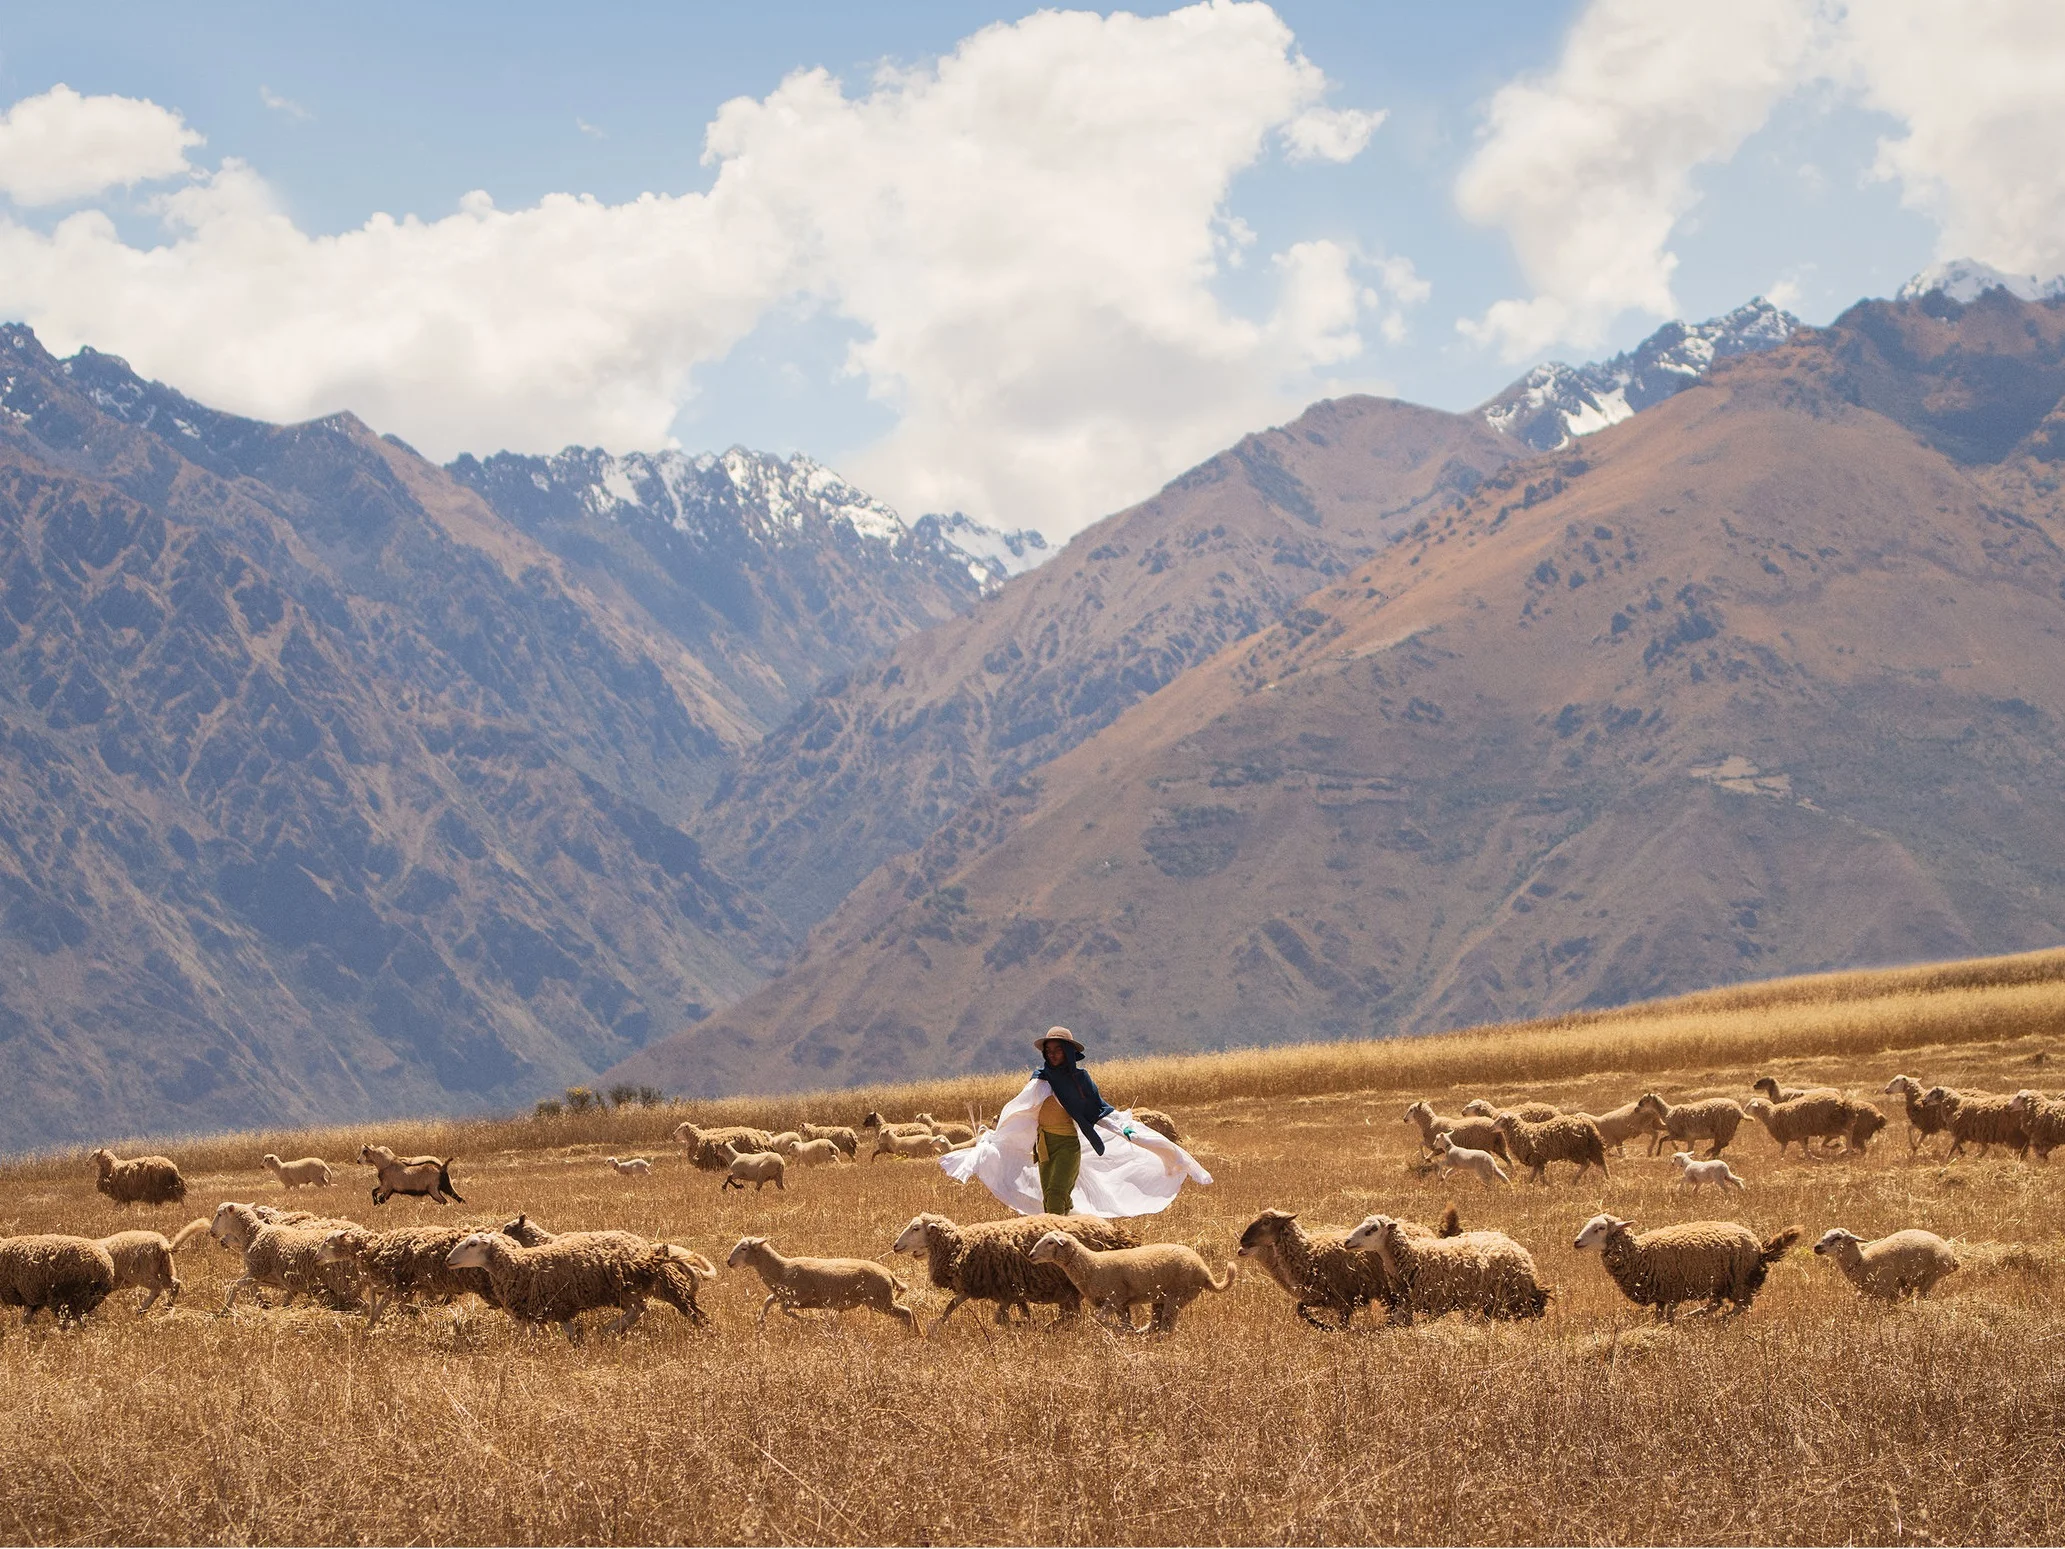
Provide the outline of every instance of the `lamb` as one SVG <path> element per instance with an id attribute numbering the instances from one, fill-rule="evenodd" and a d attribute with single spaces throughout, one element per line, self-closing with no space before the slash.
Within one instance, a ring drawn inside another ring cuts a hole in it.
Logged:
<path id="1" fill-rule="evenodd" d="M 1846 1140 L 1853 1151 L 1861 1151 L 1871 1135 L 1884 1126 L 1884 1115 L 1873 1105 L 1837 1094 L 1813 1094 L 1775 1106 L 1762 1096 L 1749 1100 L 1744 1112 L 1758 1120 L 1779 1144 L 1781 1156 L 1795 1140 L 1801 1145 L 1803 1158 L 1815 1159 L 1807 1143 L 1811 1139 L 1832 1137 Z"/>
<path id="2" fill-rule="evenodd" d="M 810 1139 L 801 1141 L 793 1150 L 788 1159 L 794 1166 L 818 1166 L 837 1165 L 851 1160 L 831 1139 Z"/>
<path id="3" fill-rule="evenodd" d="M 870 1156 L 871 1161 L 886 1154 L 897 1158 L 941 1156 L 953 1148 L 953 1143 L 944 1136 L 928 1131 L 916 1134 L 897 1133 L 884 1129 L 878 1135 L 875 1147 Z"/>
<path id="4" fill-rule="evenodd" d="M 99 1148 L 89 1158 L 97 1164 L 99 1174 L 96 1189 L 117 1203 L 140 1203 L 148 1205 L 176 1204 L 184 1202 L 187 1186 L 175 1163 L 164 1156 L 146 1156 L 122 1161 L 108 1148 Z"/>
<path id="5" fill-rule="evenodd" d="M 1165 1111 L 1135 1106 L 1131 1111 L 1135 1120 L 1172 1141 L 1181 1144 L 1181 1138 L 1175 1121 Z"/>
<path id="6" fill-rule="evenodd" d="M 917 1136 L 931 1133 L 930 1123 L 909 1122 L 893 1123 L 884 1120 L 877 1111 L 870 1111 L 863 1119 L 860 1130 L 863 1135 L 875 1131 L 878 1144 L 884 1136 L 891 1135 Z"/>
<path id="7" fill-rule="evenodd" d="M 671 1257 L 659 1264 L 648 1293 L 669 1303 L 697 1326 L 708 1322 L 697 1301 L 700 1283 L 716 1278 L 717 1268 L 704 1255 L 673 1244 Z M 547 1243 L 607 1239 L 631 1249 L 661 1246 L 629 1232 L 609 1231 L 558 1234 L 522 1215 L 496 1229 L 522 1247 L 536 1247 Z M 490 1304 L 496 1304 L 491 1284 L 485 1295 Z"/>
<path id="8" fill-rule="evenodd" d="M 1193 1248 L 1179 1244 L 1160 1244 L 1100 1251 L 1089 1248 L 1063 1231 L 1049 1231 L 1036 1240 L 1029 1255 L 1034 1263 L 1056 1263 L 1087 1302 L 1131 1329 L 1133 1307 L 1144 1304 L 1151 1309 L 1150 1332 L 1172 1333 L 1181 1310 L 1206 1289 L 1221 1294 L 1231 1288 L 1236 1275 L 1236 1264 L 1227 1262 L 1223 1277 L 1215 1278 L 1206 1262 Z"/>
<path id="9" fill-rule="evenodd" d="M 1625 1142 L 1640 1135 L 1661 1133 L 1663 1122 L 1649 1106 L 1638 1099 L 1599 1115 L 1587 1114 L 1598 1128 L 1604 1143 L 1618 1155 L 1625 1156 Z"/>
<path id="10" fill-rule="evenodd" d="M 1072 1216 L 1036 1215 L 959 1226 L 946 1217 L 930 1212 L 916 1216 L 895 1239 L 891 1251 L 925 1255 L 931 1284 L 952 1294 L 934 1329 L 967 1300 L 988 1300 L 997 1303 L 996 1322 L 1008 1324 L 1012 1307 L 1030 1322 L 1032 1303 L 1055 1304 L 1065 1319 L 1080 1312 L 1081 1295 L 1057 1265 L 1034 1263 L 1029 1256 L 1033 1244 L 1050 1231 L 1062 1231 L 1099 1250 L 1139 1246 L 1138 1234 L 1124 1222 Z"/>
<path id="11" fill-rule="evenodd" d="M 106 1246 L 88 1239 L 52 1233 L 0 1238 L 0 1306 L 22 1306 L 25 1325 L 47 1306 L 60 1323 L 80 1321 L 96 1309 L 117 1286 L 116 1266 Z"/>
<path id="12" fill-rule="evenodd" d="M 1925 1297 L 1941 1279 L 1961 1267 L 1952 1246 L 1934 1233 L 1917 1229 L 1903 1230 L 1869 1243 L 1843 1228 L 1830 1228 L 1812 1248 L 1816 1256 L 1830 1256 L 1863 1296 L 1895 1302 L 1909 1296 Z"/>
<path id="13" fill-rule="evenodd" d="M 1351 1251 L 1345 1246 L 1346 1231 L 1305 1231 L 1292 1211 L 1265 1210 L 1244 1231 L 1239 1243 L 1239 1256 L 1253 1259 L 1294 1299 L 1300 1319 L 1327 1332 L 1346 1328 L 1359 1308 L 1370 1305 L 1395 1306 L 1401 1291 L 1377 1254 Z M 1438 1235 L 1455 1236 L 1461 1228 L 1453 1205 L 1446 1212 Z M 1408 1222 L 1409 1231 L 1434 1236 L 1424 1227 Z M 1317 1316 L 1322 1311 L 1331 1312 L 1338 1321 L 1329 1323 Z"/>
<path id="14" fill-rule="evenodd" d="M 799 1126 L 799 1133 L 807 1140 L 829 1140 L 850 1160 L 857 1159 L 858 1137 L 852 1128 L 841 1126 L 824 1126 L 808 1123 Z"/>
<path id="15" fill-rule="evenodd" d="M 2015 1094 L 2010 1105 L 2039 1160 L 2047 1161 L 2051 1150 L 2065 1143 L 2065 1102 L 2031 1089 L 2022 1089 Z"/>
<path id="16" fill-rule="evenodd" d="M 1448 1117 L 1436 1114 L 1430 1105 L 1423 1100 L 1414 1102 L 1405 1111 L 1402 1121 L 1416 1124 L 1420 1130 L 1423 1153 L 1432 1153 L 1434 1136 L 1446 1133 L 1452 1144 L 1471 1149 L 1485 1150 L 1510 1161 L 1506 1142 L 1493 1120 L 1480 1117 Z"/>
<path id="17" fill-rule="evenodd" d="M 267 1224 L 249 1204 L 225 1202 L 219 1206 L 210 1226 L 210 1235 L 242 1256 L 242 1273 L 230 1284 L 221 1313 L 228 1315 L 240 1293 L 248 1288 L 263 1307 L 262 1286 L 285 1292 L 281 1307 L 288 1307 L 301 1293 L 315 1294 L 340 1311 L 355 1308 L 360 1300 L 349 1265 L 323 1262 L 319 1255 L 329 1232 L 352 1224 L 344 1222 L 287 1225 Z"/>
<path id="18" fill-rule="evenodd" d="M 1538 1101 L 1519 1104 L 1509 1109 L 1500 1109 L 1487 1100 L 1479 1098 L 1465 1103 L 1461 1111 L 1465 1115 L 1496 1119 L 1503 1113 L 1511 1113 L 1527 1122 L 1544 1122 L 1559 1116 L 1563 1111 L 1554 1105 Z"/>
<path id="19" fill-rule="evenodd" d="M 685 1147 L 692 1165 L 704 1171 L 726 1171 L 726 1164 L 719 1154 L 719 1147 L 727 1143 L 740 1152 L 766 1152 L 773 1137 L 766 1131 L 744 1126 L 702 1129 L 690 1122 L 682 1122 L 672 1133 L 672 1139 Z"/>
<path id="20" fill-rule="evenodd" d="M 1657 1155 L 1666 1138 L 1684 1146 L 1703 1138 L 1709 1142 L 1708 1159 L 1715 1158 L 1731 1143 L 1746 1111 L 1730 1098 L 1715 1098 L 1676 1105 L 1666 1103 L 1658 1093 L 1650 1092 L 1638 1100 L 1638 1107 L 1648 1110 L 1660 1128 L 1651 1141 L 1650 1155 Z"/>
<path id="21" fill-rule="evenodd" d="M 398 1194 L 427 1198 L 442 1206 L 449 1202 L 465 1203 L 450 1182 L 449 1166 L 455 1157 L 420 1156 L 401 1158 L 385 1145 L 370 1144 L 361 1146 L 358 1161 L 373 1168 L 377 1177 L 370 1194 L 376 1207 Z"/>
<path id="22" fill-rule="evenodd" d="M 1434 1157 L 1441 1178 L 1445 1180 L 1457 1169 L 1468 1171 L 1487 1186 L 1495 1182 L 1510 1183 L 1509 1177 L 1491 1152 L 1456 1146 L 1447 1134 L 1437 1134 L 1433 1140 Z"/>
<path id="23" fill-rule="evenodd" d="M 286 1191 L 303 1186 L 327 1187 L 333 1185 L 333 1168 L 321 1158 L 312 1156 L 285 1163 L 274 1153 L 265 1153 L 261 1159 L 261 1164 L 273 1173 Z"/>
<path id="24" fill-rule="evenodd" d="M 778 1304 L 786 1316 L 799 1317 L 801 1310 L 828 1310 L 836 1314 L 859 1307 L 901 1320 L 913 1334 L 921 1333 L 915 1311 L 896 1299 L 907 1288 L 891 1271 L 876 1262 L 849 1258 L 787 1258 L 775 1251 L 764 1237 L 742 1237 L 726 1260 L 729 1268 L 751 1267 L 769 1290 L 757 1320 L 762 1325 L 770 1308 Z"/>
<path id="25" fill-rule="evenodd" d="M 2010 1097 L 1956 1092 L 1938 1085 L 1923 1098 L 1923 1107 L 1939 1112 L 1953 1141 L 1945 1161 L 1956 1159 L 1970 1142 L 1978 1144 L 1983 1158 L 1994 1143 L 2006 1146 L 2020 1156 L 2025 1155 L 2030 1142 Z"/>
<path id="26" fill-rule="evenodd" d="M 952 1121 L 937 1121 L 928 1112 L 914 1115 L 914 1122 L 925 1125 L 936 1135 L 944 1136 L 951 1144 L 960 1144 L 974 1141 L 976 1133 L 975 1125 Z"/>
<path id="27" fill-rule="evenodd" d="M 1679 1303 L 1704 1300 L 1713 1311 L 1726 1300 L 1735 1314 L 1747 1310 L 1767 1278 L 1769 1266 L 1783 1257 L 1803 1234 L 1803 1227 L 1792 1225 L 1761 1243 L 1750 1229 L 1738 1223 L 1706 1221 L 1666 1226 L 1635 1237 L 1632 1222 L 1601 1212 L 1582 1228 L 1573 1245 L 1579 1252 L 1598 1247 L 1607 1272 L 1629 1300 L 1640 1306 L 1654 1306 L 1665 1321 L 1673 1320 Z"/>
<path id="28" fill-rule="evenodd" d="M 1712 1183 L 1718 1186 L 1746 1190 L 1746 1182 L 1732 1171 L 1725 1159 L 1696 1160 L 1692 1152 L 1676 1152 L 1671 1159 L 1680 1169 L 1680 1181 L 1692 1190 L 1706 1183 Z"/>
<path id="29" fill-rule="evenodd" d="M 726 1175 L 720 1184 L 720 1192 L 733 1188 L 743 1191 L 747 1183 L 753 1183 L 758 1194 L 770 1180 L 775 1183 L 779 1191 L 785 1191 L 786 1159 L 774 1152 L 738 1153 L 727 1141 L 717 1148 L 726 1161 Z"/>
<path id="30" fill-rule="evenodd" d="M 1550 1294 L 1541 1284 L 1534 1261 L 1526 1249 L 1500 1231 L 1482 1231 L 1437 1238 L 1387 1215 L 1370 1215 L 1347 1235 L 1344 1245 L 1348 1250 L 1378 1255 L 1397 1291 L 1392 1307 L 1393 1321 L 1410 1324 L 1416 1316 L 1437 1318 L 1451 1312 L 1494 1319 L 1542 1318 Z"/>
<path id="31" fill-rule="evenodd" d="M 621 1159 L 614 1156 L 604 1158 L 605 1162 L 621 1176 L 650 1176 L 652 1169 L 651 1159 L 639 1157 Z"/>
<path id="32" fill-rule="evenodd" d="M 651 1244 L 628 1233 L 570 1233 L 533 1248 L 520 1247 L 498 1231 L 483 1231 L 463 1237 L 446 1258 L 448 1269 L 485 1269 L 491 1283 L 495 1303 L 520 1321 L 531 1325 L 558 1324 L 572 1343 L 580 1339 L 574 1320 L 588 1310 L 615 1306 L 621 1314 L 605 1331 L 624 1333 L 642 1317 L 647 1296 L 660 1294 L 667 1273 L 694 1265 L 700 1258 L 667 1243 Z M 690 1315 L 699 1323 L 704 1318 L 698 1309 Z"/>
<path id="33" fill-rule="evenodd" d="M 1515 1164 L 1531 1168 L 1531 1181 L 1546 1184 L 1546 1167 L 1552 1161 L 1577 1162 L 1579 1179 L 1594 1165 L 1607 1177 L 1603 1138 L 1594 1122 L 1582 1115 L 1568 1114 L 1534 1124 L 1506 1112 L 1495 1121 Z"/>
<path id="34" fill-rule="evenodd" d="M 205 1218 L 196 1218 L 169 1238 L 155 1231 L 141 1230 L 123 1231 L 98 1240 L 100 1246 L 108 1252 L 116 1270 L 114 1290 L 141 1288 L 147 1293 L 137 1310 L 139 1315 L 146 1313 L 162 1294 L 166 1295 L 168 1309 L 176 1304 L 182 1285 L 174 1271 L 173 1256 L 197 1237 L 207 1234 L 210 1222 Z"/>
<path id="35" fill-rule="evenodd" d="M 1916 1154 L 1928 1137 L 1943 1131 L 1947 1123 L 1947 1116 L 1941 1109 L 1924 1106 L 1924 1090 L 1917 1081 L 1905 1075 L 1896 1075 L 1884 1088 L 1885 1094 L 1900 1094 L 1904 1101 L 1911 1155 Z"/>

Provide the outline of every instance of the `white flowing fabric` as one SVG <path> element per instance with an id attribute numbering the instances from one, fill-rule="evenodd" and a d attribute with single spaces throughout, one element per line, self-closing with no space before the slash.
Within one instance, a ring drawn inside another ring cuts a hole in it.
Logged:
<path id="1" fill-rule="evenodd" d="M 1204 1186 L 1212 1183 L 1211 1175 L 1179 1145 L 1133 1119 L 1129 1111 L 1116 1111 L 1098 1122 L 1104 1153 L 1100 1155 L 1085 1142 L 1073 1198 L 1076 1213 L 1105 1218 L 1127 1217 L 1161 1212 L 1176 1198 L 1186 1177 Z M 1047 1083 L 1035 1076 L 1002 1110 L 996 1127 L 982 1134 L 973 1147 L 941 1156 L 939 1165 L 959 1184 L 976 1177 L 1003 1203 L 1022 1214 L 1040 1214 L 1044 1209 L 1036 1164 L 1032 1158 L 1038 1130 L 1037 1112 L 1048 1091 Z"/>

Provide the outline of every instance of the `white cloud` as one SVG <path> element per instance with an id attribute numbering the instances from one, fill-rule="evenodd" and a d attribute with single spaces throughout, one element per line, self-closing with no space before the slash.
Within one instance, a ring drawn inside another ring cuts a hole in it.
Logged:
<path id="1" fill-rule="evenodd" d="M 313 237 L 293 225 L 254 170 L 234 160 L 159 201 L 169 239 L 150 250 L 128 244 L 98 211 L 71 216 L 46 235 L 0 219 L 0 314 L 24 316 L 55 349 L 91 342 L 211 403 L 279 419 L 349 408 L 431 452 L 662 444 L 698 365 L 721 357 L 776 304 L 818 306 L 858 325 L 848 364 L 897 415 L 895 429 L 848 470 L 908 511 L 955 508 L 1063 534 L 1134 498 L 1253 425 L 1290 413 L 1323 386 L 1318 373 L 1361 352 L 1362 260 L 1335 242 L 1299 242 L 1273 258 L 1275 302 L 1259 317 L 1229 309 L 1213 288 L 1245 230 L 1225 207 L 1232 181 L 1279 137 L 1320 154 L 1354 154 L 1376 115 L 1315 116 L 1327 83 L 1268 6 L 1215 0 L 1157 18 L 1048 12 L 982 30 L 928 67 L 885 71 L 859 96 L 819 70 L 794 73 L 766 98 L 727 102 L 708 129 L 709 192 L 612 204 L 564 194 L 509 212 L 477 193 L 441 221 L 376 217 L 352 232 Z M 1395 303 L 1411 304 L 1418 278 L 1394 262 L 1376 275 Z"/>
<path id="2" fill-rule="evenodd" d="M 303 105 L 273 90 L 262 84 L 259 89 L 259 96 L 262 106 L 296 120 L 308 120 L 312 115 Z"/>
<path id="3" fill-rule="evenodd" d="M 112 188 L 177 176 L 189 170 L 186 150 L 202 143 L 202 136 L 188 128 L 180 116 L 148 101 L 110 95 L 84 96 L 61 83 L 38 95 L 17 101 L 0 119 L 0 188 L 19 206 L 38 206 L 84 198 Z"/>
<path id="4" fill-rule="evenodd" d="M 1282 134 L 1289 158 L 1294 161 L 1318 160 L 1345 162 L 1354 158 L 1366 147 L 1371 136 L 1388 115 L 1383 111 L 1313 108 L 1301 114 L 1283 127 Z"/>

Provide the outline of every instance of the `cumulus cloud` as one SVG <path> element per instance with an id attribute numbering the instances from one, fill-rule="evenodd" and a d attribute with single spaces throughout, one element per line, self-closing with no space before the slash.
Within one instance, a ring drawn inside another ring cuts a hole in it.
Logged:
<path id="1" fill-rule="evenodd" d="M 186 126 L 180 115 L 147 101 L 111 95 L 85 96 L 60 83 L 43 93 L 17 101 L 0 119 L 0 190 L 20 206 L 39 206 L 85 198 L 109 189 L 168 178 L 188 172 L 187 150 L 202 143 L 202 136 Z"/>
<path id="2" fill-rule="evenodd" d="M 508 212 L 476 193 L 443 220 L 376 218 L 334 237 L 303 233 L 252 168 L 232 160 L 158 200 L 168 239 L 149 250 L 127 242 L 97 210 L 72 215 L 47 234 L 0 220 L 0 313 L 24 316 L 58 349 L 92 342 L 210 402 L 270 417 L 293 418 L 348 407 L 430 451 L 662 445 L 699 365 L 721 357 L 775 307 L 811 306 L 856 325 L 847 365 L 896 416 L 895 428 L 848 469 L 907 511 L 957 508 L 1062 534 L 1141 494 L 1246 428 L 1292 411 L 1313 394 L 1323 369 L 1360 354 L 1359 319 L 1373 302 L 1395 309 L 1425 297 L 1411 271 L 1328 242 L 1300 242 L 1273 256 L 1274 301 L 1254 316 L 1223 303 L 1214 283 L 1252 238 L 1226 207 L 1233 178 L 1281 143 L 1287 155 L 1345 158 L 1359 151 L 1381 115 L 1325 109 L 1326 81 L 1268 5 L 1214 2 L 1153 18 L 1048 12 L 984 29 L 925 67 L 884 70 L 859 94 L 822 71 L 798 71 L 765 97 L 725 103 L 706 132 L 709 191 L 611 204 L 567 194 Z"/>

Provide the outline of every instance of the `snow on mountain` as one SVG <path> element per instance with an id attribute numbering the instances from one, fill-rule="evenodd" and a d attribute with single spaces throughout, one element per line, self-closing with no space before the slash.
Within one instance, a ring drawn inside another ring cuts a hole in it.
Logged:
<path id="1" fill-rule="evenodd" d="M 1576 366 L 1550 361 L 1537 366 L 1478 410 L 1485 422 L 1539 450 L 1550 450 L 1619 422 L 1692 384 L 1716 361 L 1781 344 L 1799 325 L 1798 320 L 1760 296 L 1733 311 L 1697 324 L 1675 321 L 1665 324 L 1635 348 L 1608 360 Z"/>
<path id="2" fill-rule="evenodd" d="M 1918 300 L 1935 292 L 1961 304 L 1969 304 L 1990 289 L 2003 288 L 2023 301 L 2047 301 L 2065 299 L 2065 274 L 2042 280 L 2033 275 L 2012 275 L 1973 259 L 1955 259 L 1929 265 L 1904 284 L 1897 294 L 1897 300 Z"/>
<path id="3" fill-rule="evenodd" d="M 987 587 L 1031 570 L 1050 558 L 1053 552 L 1043 535 L 1031 528 L 1008 533 L 985 525 L 957 512 L 946 515 L 928 514 L 913 524 L 913 533 L 966 555 L 971 573 Z"/>

